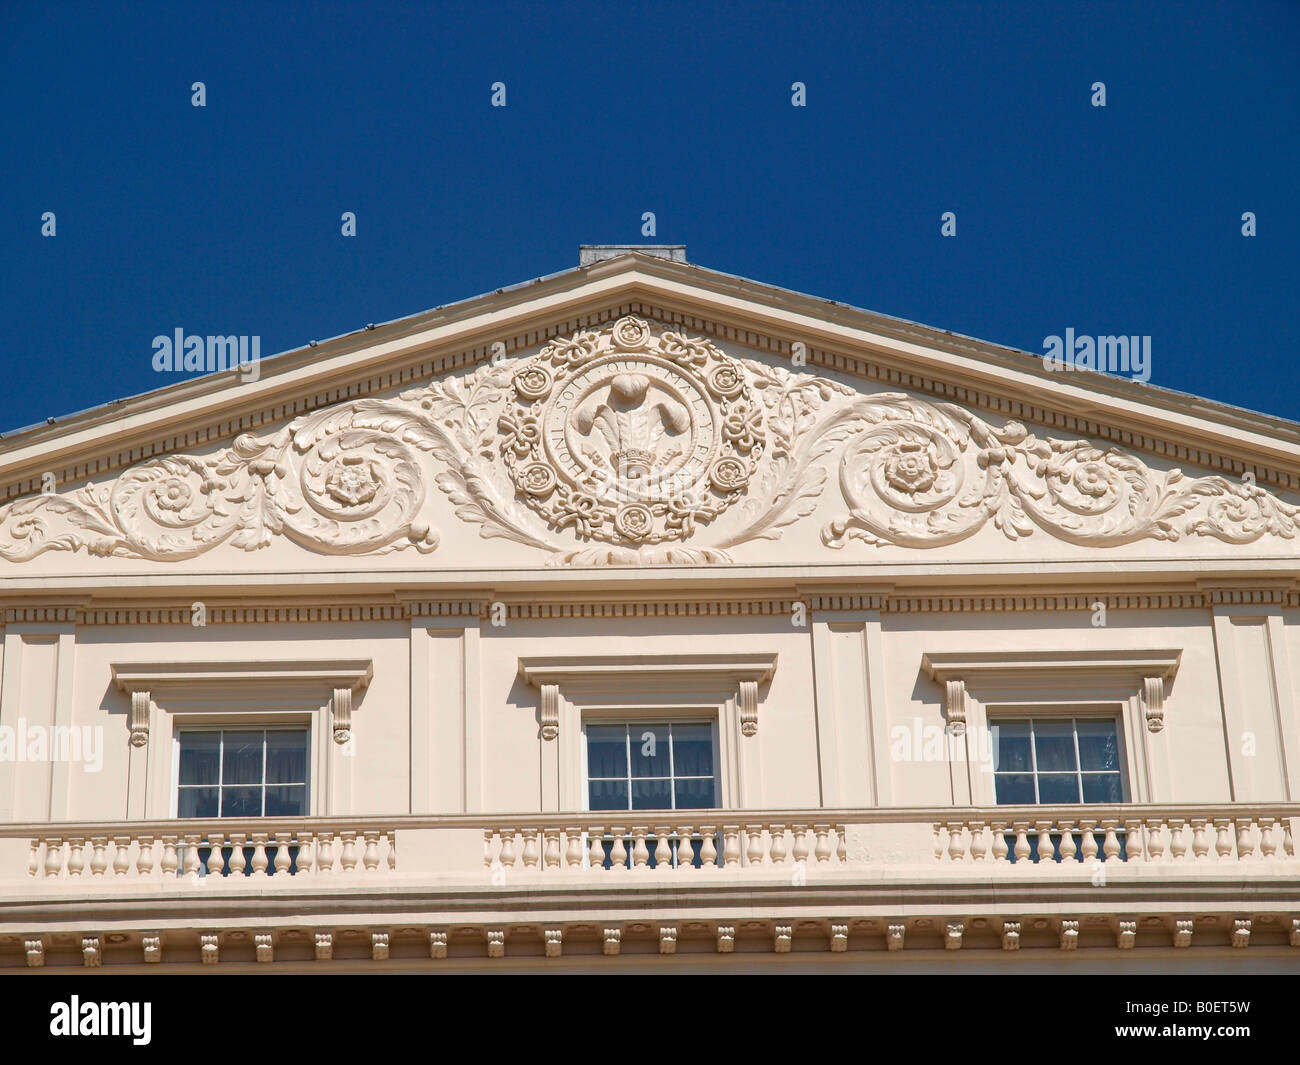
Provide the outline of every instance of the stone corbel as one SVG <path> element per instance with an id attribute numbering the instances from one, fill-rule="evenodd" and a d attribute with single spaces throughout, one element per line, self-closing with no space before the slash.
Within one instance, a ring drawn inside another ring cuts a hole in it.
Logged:
<path id="1" fill-rule="evenodd" d="M 948 729 L 955 734 L 963 734 L 966 729 L 967 695 L 966 684 L 963 679 L 946 679 L 945 684 L 945 699 L 944 710 Z"/>
<path id="2" fill-rule="evenodd" d="M 349 687 L 334 687 L 331 705 L 334 742 L 345 745 L 351 738 L 351 726 L 353 689 Z"/>
<path id="3" fill-rule="evenodd" d="M 738 704 L 740 725 L 742 734 L 748 737 L 756 734 L 758 729 L 758 701 L 757 697 L 758 681 L 751 679 L 741 679 L 739 683 L 739 700 Z"/>
<path id="4" fill-rule="evenodd" d="M 1152 733 L 1159 733 L 1164 728 L 1164 713 L 1165 691 L 1164 677 L 1160 675 L 1151 675 L 1143 678 L 1143 704 L 1146 723 L 1148 730 Z"/>
<path id="5" fill-rule="evenodd" d="M 142 747 L 148 744 L 149 737 L 149 715 L 151 700 L 151 693 L 147 690 L 137 690 L 131 692 L 130 731 L 130 744 L 134 747 Z"/>
<path id="6" fill-rule="evenodd" d="M 548 741 L 555 740 L 559 733 L 559 703 L 560 699 L 558 682 L 541 683 L 540 720 L 542 738 Z"/>

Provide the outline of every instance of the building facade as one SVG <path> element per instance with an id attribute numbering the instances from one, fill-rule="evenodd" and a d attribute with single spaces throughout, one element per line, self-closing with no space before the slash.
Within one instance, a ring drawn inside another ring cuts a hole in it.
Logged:
<path id="1" fill-rule="evenodd" d="M 1110 376 L 1051 368 L 1037 357 L 692 266 L 678 249 L 586 249 L 579 268 L 199 379 L 10 435 L 2 442 L 0 530 L 0 969 L 95 967 L 116 971 L 794 968 L 920 971 L 1285 970 L 1300 960 L 1300 580 L 1300 426 Z"/>

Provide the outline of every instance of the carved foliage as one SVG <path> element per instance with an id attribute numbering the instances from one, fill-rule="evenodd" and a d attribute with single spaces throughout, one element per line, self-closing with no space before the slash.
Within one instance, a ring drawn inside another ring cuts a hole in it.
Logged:
<path id="1" fill-rule="evenodd" d="M 863 395 L 843 383 L 727 355 L 713 344 L 627 317 L 606 328 L 557 339 L 532 358 L 486 365 L 465 376 L 443 378 L 389 400 L 360 399 L 304 415 L 277 433 L 241 436 L 213 457 L 174 455 L 142 461 L 108 485 L 19 499 L 0 509 L 0 557 L 19 562 L 51 549 L 160 560 L 190 559 L 222 543 L 253 551 L 280 535 L 321 553 L 350 554 L 436 549 L 439 537 L 421 517 L 429 478 L 484 538 L 500 537 L 546 552 L 552 562 L 583 565 L 728 562 L 730 547 L 771 538 L 819 507 L 834 469 L 844 509 L 820 530 L 823 544 L 838 549 L 850 541 L 928 549 L 964 540 L 990 523 L 1012 541 L 1040 530 L 1072 543 L 1099 547 L 1201 535 L 1240 545 L 1267 535 L 1294 539 L 1300 510 L 1252 484 L 1152 470 L 1135 456 L 1080 440 L 1039 439 L 1017 421 L 995 427 L 963 408 L 892 393 Z"/>

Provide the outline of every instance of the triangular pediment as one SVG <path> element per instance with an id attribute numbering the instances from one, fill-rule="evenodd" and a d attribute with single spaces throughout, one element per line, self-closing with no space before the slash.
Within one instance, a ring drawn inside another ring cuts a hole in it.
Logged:
<path id="1" fill-rule="evenodd" d="M 1266 541 L 1270 554 L 1295 555 L 1300 437 L 1288 423 L 1094 374 L 1054 374 L 1030 356 L 676 263 L 630 255 L 275 358 L 252 380 L 237 371 L 188 382 L 12 437 L 0 455 L 0 479 L 22 494 L 0 509 L 0 557 L 17 564 L 54 551 L 165 563 L 269 548 L 278 565 L 294 550 L 327 559 L 412 552 L 436 568 L 479 566 L 712 564 L 770 559 L 802 563 L 869 549 L 908 553 L 977 542 L 985 554 L 1026 539 L 1090 550 L 1186 542 L 1236 546 Z"/>

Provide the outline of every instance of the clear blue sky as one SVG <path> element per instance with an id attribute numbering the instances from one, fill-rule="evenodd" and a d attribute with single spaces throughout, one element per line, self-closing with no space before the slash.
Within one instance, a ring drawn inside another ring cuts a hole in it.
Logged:
<path id="1" fill-rule="evenodd" d="M 260 335 L 264 356 L 576 265 L 579 243 L 638 243 L 642 212 L 656 212 L 659 242 L 684 243 L 698 264 L 1040 353 L 1049 333 L 1151 334 L 1153 383 L 1300 420 L 1297 320 L 1300 261 L 1300 2 L 1215 3 L 565 4 L 61 4 L 6 1 L 0 8 L 0 247 L 3 251 L 0 429 L 6 430 L 158 387 L 151 338 L 173 332 Z M 941 212 L 957 213 L 957 238 L 940 237 Z M 357 212 L 358 236 L 340 236 L 341 212 Z M 792 82 L 807 83 L 807 107 L 791 107 Z M 42 212 L 56 212 L 57 237 L 40 236 Z M 1107 107 L 1090 106 L 1092 82 L 1106 83 Z M 206 83 L 207 107 L 191 107 L 192 82 Z M 506 108 L 489 106 L 494 81 L 506 83 Z M 1256 213 L 1258 236 L 1242 237 L 1242 212 Z"/>

